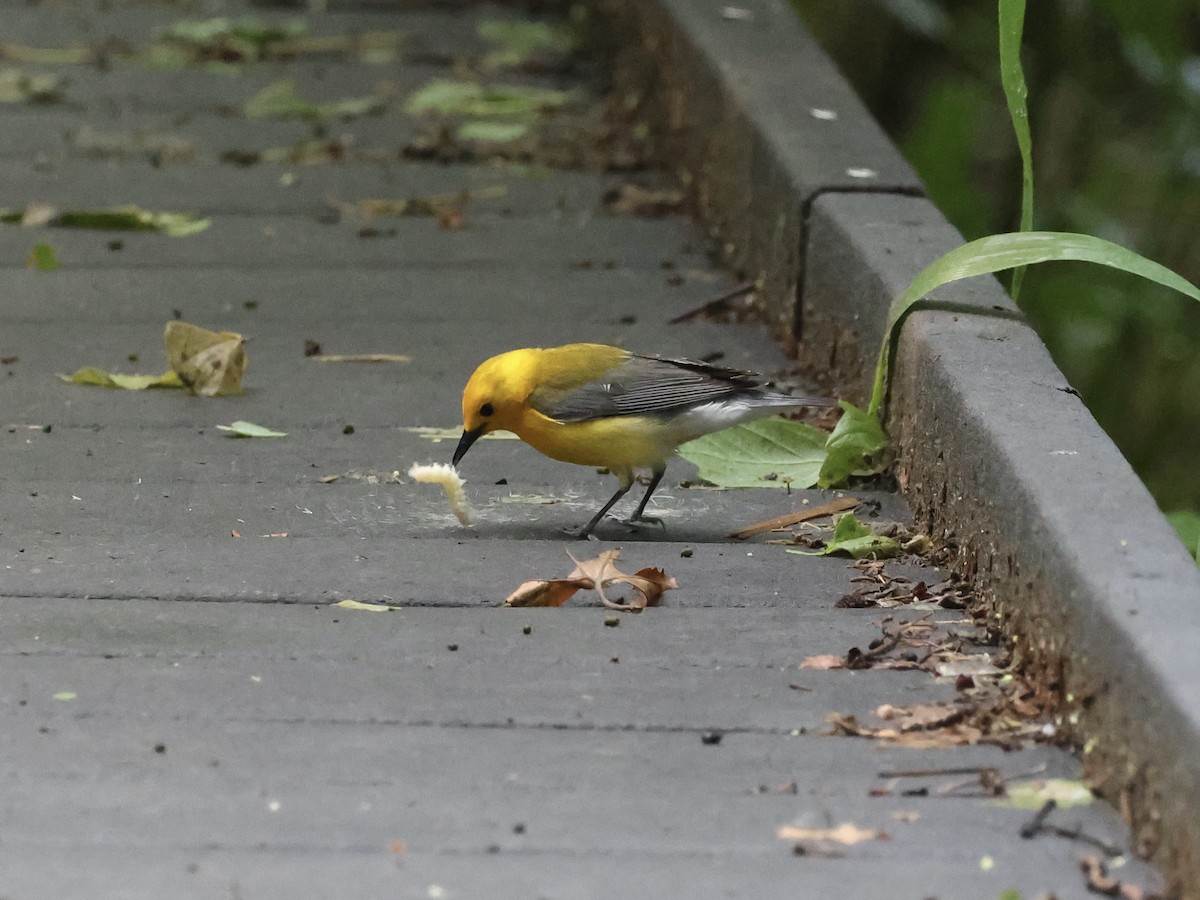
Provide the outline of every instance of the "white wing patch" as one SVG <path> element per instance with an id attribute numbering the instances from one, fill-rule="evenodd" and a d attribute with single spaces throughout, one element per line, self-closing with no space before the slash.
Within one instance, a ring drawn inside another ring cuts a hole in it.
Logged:
<path id="1" fill-rule="evenodd" d="M 707 403 L 693 408 L 671 419 L 666 425 L 673 438 L 680 444 L 700 437 L 704 435 L 750 421 L 771 416 L 792 408 L 800 408 L 804 403 L 764 405 L 761 399 L 753 398 L 749 400 L 736 399 Z"/>

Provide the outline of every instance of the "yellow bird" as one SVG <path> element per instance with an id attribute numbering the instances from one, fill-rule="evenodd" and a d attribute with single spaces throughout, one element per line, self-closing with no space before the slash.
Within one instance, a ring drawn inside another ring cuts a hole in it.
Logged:
<path id="1" fill-rule="evenodd" d="M 806 406 L 830 406 L 835 401 L 791 396 L 768 389 L 758 375 L 691 360 L 637 355 L 620 348 L 601 344 L 579 343 L 553 348 L 529 348 L 510 351 L 486 360 L 474 371 L 463 392 L 464 431 L 452 458 L 455 467 L 478 438 L 494 430 L 508 430 L 545 455 L 561 461 L 608 469 L 619 481 L 618 490 L 575 536 L 587 538 L 605 515 L 629 491 L 638 469 L 650 470 L 651 480 L 629 523 L 659 521 L 644 514 L 647 502 L 664 475 L 668 459 L 682 443 L 747 421 Z"/>

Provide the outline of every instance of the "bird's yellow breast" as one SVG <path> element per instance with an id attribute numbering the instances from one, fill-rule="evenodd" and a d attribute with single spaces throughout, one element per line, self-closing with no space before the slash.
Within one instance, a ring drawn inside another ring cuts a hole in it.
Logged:
<path id="1" fill-rule="evenodd" d="M 665 422 L 650 417 L 636 416 L 622 416 L 567 423 L 557 422 L 533 410 L 526 410 L 515 431 L 521 439 L 545 455 L 558 460 L 583 465 L 615 469 L 660 468 L 673 452 L 676 445 Z"/>

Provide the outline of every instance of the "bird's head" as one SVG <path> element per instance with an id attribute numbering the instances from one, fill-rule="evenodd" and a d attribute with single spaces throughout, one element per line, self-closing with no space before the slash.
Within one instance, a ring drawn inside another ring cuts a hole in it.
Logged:
<path id="1" fill-rule="evenodd" d="M 534 385 L 536 350 L 525 349 L 512 351 L 490 358 L 480 365 L 472 375 L 463 392 L 463 433 L 452 460 L 456 466 L 474 442 L 487 433 L 497 430 L 516 430 Z"/>

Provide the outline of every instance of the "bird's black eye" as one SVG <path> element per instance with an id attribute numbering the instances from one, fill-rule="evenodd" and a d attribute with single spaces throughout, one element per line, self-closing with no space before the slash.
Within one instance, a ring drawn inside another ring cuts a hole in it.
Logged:
<path id="1" fill-rule="evenodd" d="M 489 402 L 484 404 L 480 407 L 479 414 L 483 417 L 489 417 L 493 415 L 494 409 L 493 404 Z"/>

